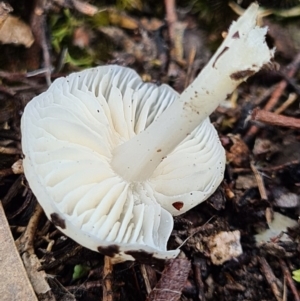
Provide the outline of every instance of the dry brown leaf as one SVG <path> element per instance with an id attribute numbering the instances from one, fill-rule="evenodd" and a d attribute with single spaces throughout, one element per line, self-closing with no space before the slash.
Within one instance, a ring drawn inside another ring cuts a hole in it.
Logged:
<path id="1" fill-rule="evenodd" d="M 229 134 L 226 138 L 222 139 L 223 145 L 226 150 L 226 157 L 228 162 L 232 163 L 233 166 L 237 167 L 241 167 L 248 166 L 249 162 L 249 151 L 248 147 L 245 143 L 240 137 L 241 136 Z M 226 143 L 225 141 L 227 137 L 228 141 Z"/>
<path id="2" fill-rule="evenodd" d="M 34 38 L 30 28 L 27 24 L 18 18 L 9 14 L 13 10 L 9 4 L 4 2 L 0 2 L 0 43 L 5 44 L 10 44 L 23 45 L 28 48 L 33 44 Z"/>

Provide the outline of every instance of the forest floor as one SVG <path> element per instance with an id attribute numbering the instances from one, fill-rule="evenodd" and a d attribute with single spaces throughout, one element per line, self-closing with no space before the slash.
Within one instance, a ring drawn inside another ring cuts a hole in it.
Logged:
<path id="1" fill-rule="evenodd" d="M 231 8 L 226 1 L 196 1 L 187 7 L 169 0 L 159 4 L 154 1 L 120 1 L 113 4 L 104 1 L 82 2 L 78 0 L 22 1 L 13 0 L 8 3 L 0 2 L 0 197 L 4 212 L 0 207 L 0 241 L 10 243 L 10 232 L 13 239 L 7 250 L 0 245 L 0 274 L 3 281 L 0 291 L 5 300 L 15 300 L 16 294 L 33 285 L 32 298 L 18 300 L 37 300 L 119 301 L 169 300 L 196 301 L 262 301 L 300 300 L 300 273 L 295 273 L 300 267 L 300 227 L 297 221 L 300 213 L 300 110 L 299 106 L 300 86 L 300 8 L 297 0 L 288 4 L 265 8 L 261 15 L 260 23 L 269 27 L 267 41 L 270 47 L 276 47 L 275 64 L 278 68 L 265 68 L 244 83 L 212 114 L 211 118 L 226 152 L 227 162 L 224 180 L 218 189 L 208 200 L 175 219 L 175 225 L 169 243 L 170 248 L 181 247 L 179 258 L 162 263 L 150 262 L 147 258 L 112 266 L 108 257 L 84 248 L 62 234 L 46 217 L 29 187 L 22 170 L 22 157 L 20 121 L 24 107 L 35 96 L 46 90 L 52 81 L 73 72 L 94 66 L 114 63 L 133 68 L 147 81 L 169 84 L 180 93 L 195 77 L 221 42 L 230 22 L 243 10 L 231 1 Z M 10 256 L 15 264 L 16 271 L 13 278 L 7 276 L 14 264 L 2 265 Z M 11 287 L 11 295 L 7 294 L 7 287 Z M 10 226 L 5 228 L 6 218 Z"/>

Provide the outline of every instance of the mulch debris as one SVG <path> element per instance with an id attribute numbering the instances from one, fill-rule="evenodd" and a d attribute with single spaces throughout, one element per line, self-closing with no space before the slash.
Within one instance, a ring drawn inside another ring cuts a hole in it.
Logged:
<path id="1" fill-rule="evenodd" d="M 152 8 L 141 1 L 129 1 L 132 5 L 121 10 L 108 3 L 93 1 L 93 5 L 77 0 L 54 0 L 45 2 L 39 1 L 0 3 L 0 141 L 0 198 L 18 250 L 38 300 L 130 301 L 159 300 L 206 301 L 218 300 L 235 301 L 269 301 L 300 300 L 300 285 L 292 277 L 294 271 L 300 269 L 300 227 L 297 222 L 300 211 L 300 111 L 299 105 L 300 59 L 300 44 L 294 35 L 299 29 L 300 13 L 289 18 L 292 8 L 272 7 L 261 21 L 269 26 L 268 43 L 278 48 L 275 60 L 280 69 L 266 68 L 240 86 L 211 116 L 227 154 L 227 163 L 224 181 L 211 198 L 183 215 L 175 218 L 175 227 L 169 243 L 171 248 L 180 247 L 181 252 L 178 258 L 164 263 L 126 262 L 112 266 L 108 257 L 81 247 L 66 237 L 48 221 L 27 184 L 19 161 L 22 157 L 20 126 L 20 119 L 24 107 L 33 97 L 46 90 L 51 81 L 70 72 L 96 65 L 114 63 L 132 67 L 140 73 L 143 79 L 157 83 L 167 83 L 180 92 L 193 80 L 221 40 L 221 30 L 228 28 L 227 17 L 222 25 L 213 26 L 196 10 L 180 8 L 180 0 L 176 8 L 174 1 L 168 0 Z M 279 234 L 267 241 L 258 243 L 255 238 L 256 234 L 268 228 L 277 212 L 296 222 L 292 229 L 279 223 Z M 12 17 L 23 34 L 17 41 L 8 41 L 3 23 Z M 216 252 L 216 247 L 225 249 L 226 255 Z M 218 10 L 213 21 L 222 20 Z M 214 13 L 214 8 L 208 7 L 208 13 Z M 162 11 L 168 13 L 166 23 Z M 63 32 L 67 23 L 69 29 Z"/>

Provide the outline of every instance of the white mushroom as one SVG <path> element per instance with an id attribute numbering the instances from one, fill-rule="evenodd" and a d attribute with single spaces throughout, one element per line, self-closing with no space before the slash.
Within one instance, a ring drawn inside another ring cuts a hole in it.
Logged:
<path id="1" fill-rule="evenodd" d="M 215 130 L 208 117 L 221 101 L 236 88 L 238 84 L 257 71 L 270 60 L 273 54 L 265 43 L 266 28 L 257 28 L 255 22 L 258 6 L 254 3 L 239 20 L 233 23 L 225 40 L 203 71 L 187 89 L 180 95 L 167 85 L 158 86 L 143 82 L 135 72 L 127 68 L 116 66 L 104 66 L 83 71 L 56 80 L 47 91 L 34 98 L 25 108 L 21 123 L 24 172 L 32 190 L 48 216 L 61 231 L 85 247 L 113 257 L 115 261 L 132 260 L 141 254 L 160 259 L 177 257 L 178 250 L 167 250 L 167 242 L 173 227 L 173 215 L 181 214 L 207 199 L 222 181 L 225 162 L 225 155 Z"/>

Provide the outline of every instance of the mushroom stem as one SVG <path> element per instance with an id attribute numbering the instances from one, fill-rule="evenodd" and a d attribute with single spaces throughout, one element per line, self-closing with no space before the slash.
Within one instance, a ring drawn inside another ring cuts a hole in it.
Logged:
<path id="1" fill-rule="evenodd" d="M 119 146 L 114 150 L 111 165 L 115 172 L 127 181 L 134 182 L 144 181 L 150 178 L 156 168 L 164 158 L 216 109 L 220 102 L 227 98 L 239 84 L 258 71 L 265 64 L 269 63 L 271 58 L 273 57 L 274 51 L 269 49 L 265 42 L 265 35 L 268 28 L 260 28 L 256 26 L 256 19 L 258 11 L 258 5 L 253 3 L 239 19 L 231 25 L 227 36 L 217 51 L 206 66 L 190 86 L 151 124 L 142 132 L 130 140 Z"/>

